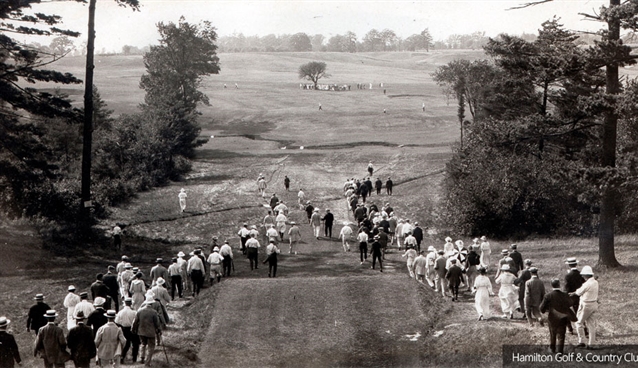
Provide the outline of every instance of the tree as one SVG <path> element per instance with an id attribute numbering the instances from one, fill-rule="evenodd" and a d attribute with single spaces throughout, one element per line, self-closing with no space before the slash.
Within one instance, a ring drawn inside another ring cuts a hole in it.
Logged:
<path id="1" fill-rule="evenodd" d="M 364 36 L 363 41 L 363 46 L 366 51 L 382 51 L 385 46 L 384 40 L 382 37 L 380 32 L 375 29 L 372 29 Z"/>
<path id="2" fill-rule="evenodd" d="M 327 49 L 326 48 L 323 43 L 324 43 L 325 37 L 321 34 L 316 34 L 312 37 L 311 41 L 312 45 L 312 50 L 315 51 L 324 51 Z"/>
<path id="3" fill-rule="evenodd" d="M 326 72 L 327 65 L 323 62 L 319 62 L 313 61 L 300 66 L 298 71 L 298 75 L 300 79 L 306 79 L 313 82 L 316 90 L 318 81 L 322 78 L 328 78 L 329 76 Z"/>
<path id="4" fill-rule="evenodd" d="M 428 28 L 425 28 L 420 34 L 421 38 L 420 39 L 419 48 L 425 49 L 427 53 L 428 52 L 433 42 L 433 38 L 430 33 Z"/>
<path id="5" fill-rule="evenodd" d="M 193 157 L 200 129 L 196 119 L 198 114 L 197 105 L 201 103 L 209 106 L 209 98 L 198 89 L 204 76 L 220 73 L 219 60 L 216 54 L 217 47 L 215 43 L 217 36 L 215 28 L 208 22 L 203 22 L 198 25 L 189 24 L 182 16 L 177 24 L 160 22 L 157 26 L 160 36 L 160 45 L 151 47 L 150 51 L 144 55 L 145 74 L 141 77 L 140 86 L 146 93 L 143 109 L 146 113 L 156 117 L 163 127 L 163 138 L 171 142 L 169 146 L 169 159 L 172 160 L 174 156 Z"/>
<path id="6" fill-rule="evenodd" d="M 290 49 L 297 52 L 312 51 L 312 44 L 310 38 L 307 34 L 303 33 L 296 33 L 290 37 L 289 41 Z"/>
<path id="7" fill-rule="evenodd" d="M 67 54 L 72 51 L 75 47 L 73 41 L 67 36 L 59 36 L 54 38 L 51 42 L 49 46 L 51 52 L 57 56 L 63 56 Z"/>

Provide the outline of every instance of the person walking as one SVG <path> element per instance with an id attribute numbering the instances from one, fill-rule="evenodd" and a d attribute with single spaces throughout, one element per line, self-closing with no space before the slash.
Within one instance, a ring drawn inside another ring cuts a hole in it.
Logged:
<path id="1" fill-rule="evenodd" d="M 40 328 L 47 324 L 47 319 L 45 316 L 46 312 L 51 309 L 49 305 L 44 302 L 44 298 L 45 298 L 43 294 L 37 294 L 34 298 L 36 304 L 31 307 L 28 313 L 27 322 L 27 331 L 33 331 L 37 334 Z"/>
<path id="2" fill-rule="evenodd" d="M 15 339 L 13 335 L 7 332 L 7 328 L 11 321 L 4 316 L 0 317 L 0 367 L 5 368 L 14 368 L 14 362 L 21 366 L 21 359 L 18 347 Z"/>
<path id="3" fill-rule="evenodd" d="M 366 259 L 367 261 L 367 256 L 368 246 L 367 248 L 368 240 L 368 236 L 366 232 L 362 229 L 360 229 L 358 234 L 357 236 L 357 240 L 359 244 L 360 257 L 361 263 L 360 262 L 361 266 Z"/>
<path id="4" fill-rule="evenodd" d="M 62 329 L 55 324 L 55 319 L 58 315 L 55 310 L 47 310 L 43 317 L 46 319 L 47 323 L 39 329 L 35 340 L 34 349 L 34 358 L 39 356 L 43 359 L 45 368 L 64 368 L 66 361 L 70 360 L 71 356 L 67 351 L 67 343 Z"/>
<path id="5" fill-rule="evenodd" d="M 242 253 L 246 255 L 246 243 L 250 236 L 250 231 L 248 228 L 248 224 L 244 223 L 242 227 L 240 229 L 237 234 L 238 235 L 240 236 L 240 248 Z"/>
<path id="6" fill-rule="evenodd" d="M 306 213 L 308 219 L 308 223 L 311 224 L 311 219 L 314 212 L 315 207 L 309 202 L 311 201 L 307 201 L 305 206 L 304 209 Z"/>
<path id="7" fill-rule="evenodd" d="M 114 367 L 119 368 L 121 363 L 121 354 L 123 346 L 126 344 L 126 340 L 120 327 L 115 324 L 116 312 L 115 310 L 108 310 L 105 316 L 107 319 L 107 323 L 101 327 L 99 329 L 96 334 L 95 343 L 97 350 L 97 357 L 98 365 L 101 366 L 108 364 Z"/>
<path id="8" fill-rule="evenodd" d="M 577 289 L 581 287 L 585 280 L 581 275 L 577 267 L 578 263 L 577 258 L 571 257 L 566 260 L 565 264 L 569 267 L 569 271 L 565 276 L 564 291 L 571 295 L 572 303 L 572 308 L 575 314 L 577 313 L 579 306 L 579 295 L 573 294 Z M 571 323 L 566 327 L 571 334 L 575 333 L 571 324 Z M 587 327 L 584 332 L 588 333 Z"/>
<path id="9" fill-rule="evenodd" d="M 199 295 L 201 289 L 203 285 L 203 281 L 205 268 L 203 263 L 201 259 L 196 255 L 201 254 L 201 250 L 196 249 L 193 254 L 188 261 L 187 268 L 187 274 L 190 275 L 193 285 L 192 297 Z"/>
<path id="10" fill-rule="evenodd" d="M 372 162 L 369 162 L 367 169 L 368 172 L 370 176 L 372 176 L 374 171 L 374 168 Z"/>
<path id="11" fill-rule="evenodd" d="M 448 280 L 448 287 L 452 295 L 452 301 L 458 301 L 458 297 L 459 287 L 463 278 L 462 270 L 457 264 L 456 259 L 452 259 L 451 264 L 444 277 Z"/>
<path id="12" fill-rule="evenodd" d="M 108 287 L 103 283 L 103 274 L 101 273 L 96 274 L 96 279 L 90 287 L 91 295 L 94 301 L 99 297 L 104 298 L 106 308 L 110 308 L 111 300 L 109 296 L 110 291 Z"/>
<path id="13" fill-rule="evenodd" d="M 137 272 L 134 279 L 131 281 L 130 286 L 129 292 L 132 297 L 133 301 L 132 308 L 137 311 L 144 301 L 144 297 L 146 292 L 146 286 L 142 278 L 143 276 L 142 272 Z"/>
<path id="14" fill-rule="evenodd" d="M 305 197 L 306 199 L 305 194 L 302 188 L 300 188 L 297 197 L 298 195 L 298 205 L 300 210 L 305 210 L 305 201 L 306 203 Z"/>
<path id="15" fill-rule="evenodd" d="M 151 287 L 155 286 L 157 284 L 157 280 L 160 278 L 165 279 L 163 280 L 169 279 L 169 276 L 167 268 L 163 266 L 163 258 L 159 257 L 155 260 L 156 265 L 150 269 L 149 277 L 152 279 L 151 286 Z"/>
<path id="16" fill-rule="evenodd" d="M 181 188 L 179 193 L 178 196 L 180 207 L 182 213 L 185 212 L 186 205 L 186 201 L 187 195 L 184 188 Z"/>
<path id="17" fill-rule="evenodd" d="M 511 272 L 510 265 L 506 264 L 501 266 L 501 274 L 495 279 L 495 283 L 501 284 L 501 286 L 498 294 L 500 301 L 503 314 L 501 317 L 513 319 L 513 313 L 516 307 L 518 296 L 514 283 L 516 276 Z"/>
<path id="18" fill-rule="evenodd" d="M 75 315 L 76 325 L 69 332 L 67 338 L 67 345 L 70 350 L 72 359 L 76 368 L 89 368 L 91 360 L 96 356 L 96 348 L 93 335 L 93 330 L 85 324 L 86 320 L 86 317 L 82 311 L 78 311 L 77 315 Z"/>
<path id="19" fill-rule="evenodd" d="M 532 266 L 529 270 L 531 277 L 525 284 L 525 311 L 530 327 L 534 326 L 537 321 L 542 326 L 544 326 L 539 308 L 545 294 L 545 290 L 543 282 L 538 278 L 538 269 Z"/>
<path id="20" fill-rule="evenodd" d="M 389 176 L 385 183 L 386 187 L 386 191 L 387 195 L 392 195 L 393 182 Z"/>
<path id="21" fill-rule="evenodd" d="M 75 325 L 75 320 L 74 316 L 75 310 L 76 305 L 81 302 L 80 296 L 75 293 L 76 289 L 72 284 L 68 288 L 68 293 L 65 298 L 63 304 L 66 309 L 67 307 L 67 330 L 70 331 Z"/>
<path id="22" fill-rule="evenodd" d="M 524 264 L 522 256 L 520 252 L 518 252 L 517 248 L 517 244 L 511 244 L 510 246 L 511 252 L 510 250 L 509 256 L 513 261 L 515 265 L 514 272 L 512 272 L 516 275 L 518 275 L 518 273 L 524 269 Z"/>
<path id="23" fill-rule="evenodd" d="M 479 316 L 478 319 L 479 321 L 490 318 L 491 315 L 490 310 L 490 302 L 489 297 L 494 295 L 492 285 L 490 279 L 486 276 L 487 270 L 482 266 L 479 270 L 479 274 L 476 279 L 473 286 L 473 294 L 475 294 L 475 307 Z"/>
<path id="24" fill-rule="evenodd" d="M 406 251 L 402 256 L 402 258 L 408 257 L 407 258 L 407 263 L 406 263 L 410 278 L 414 278 L 415 277 L 415 273 L 414 269 L 415 267 L 414 263 L 416 258 L 417 258 L 417 251 L 413 248 L 409 247 Z M 425 274 L 425 269 L 423 269 L 423 273 L 422 271 L 423 277 Z"/>
<path id="25" fill-rule="evenodd" d="M 278 260 L 278 255 L 280 254 L 280 250 L 274 242 L 270 242 L 266 249 L 267 257 L 263 262 L 263 264 L 269 263 L 269 267 L 268 278 L 272 277 L 275 278 L 276 276 Z"/>
<path id="26" fill-rule="evenodd" d="M 228 243 L 226 240 L 220 249 L 220 254 L 223 258 L 222 262 L 223 276 L 226 277 L 230 277 L 231 273 L 232 266 L 233 260 L 233 253 L 232 249 Z"/>
<path id="27" fill-rule="evenodd" d="M 548 313 L 548 324 L 550 336 L 550 351 L 553 353 L 564 353 L 564 348 L 565 336 L 567 326 L 578 320 L 571 307 L 572 301 L 568 294 L 560 290 L 560 281 L 556 279 L 551 280 L 552 291 L 545 295 L 540 307 L 541 313 Z"/>
<path id="28" fill-rule="evenodd" d="M 182 269 L 177 262 L 177 258 L 175 257 L 170 261 L 172 262 L 168 269 L 171 285 L 171 300 L 175 300 L 175 292 L 178 291 L 178 298 L 183 298 L 183 286 Z"/>
<path id="29" fill-rule="evenodd" d="M 267 187 L 267 183 L 264 177 L 262 176 L 260 176 L 257 183 L 258 189 L 259 192 L 263 199 L 265 196 L 265 191 Z"/>
<path id="30" fill-rule="evenodd" d="M 285 175 L 284 182 L 284 186 L 286 191 L 289 191 L 290 185 L 290 179 L 286 176 Z"/>
<path id="31" fill-rule="evenodd" d="M 374 236 L 373 241 L 371 245 L 370 253 L 372 257 L 372 269 L 375 269 L 375 261 L 379 260 L 378 261 L 380 269 L 380 272 L 383 272 L 382 259 L 382 249 L 381 245 L 379 241 L 379 236 L 377 235 L 378 236 Z"/>
<path id="32" fill-rule="evenodd" d="M 480 249 L 480 256 L 481 266 L 485 268 L 487 270 L 489 270 L 490 264 L 491 248 L 489 243 L 487 240 L 486 236 L 482 236 L 481 238 Z"/>
<path id="33" fill-rule="evenodd" d="M 105 273 L 102 280 L 104 285 L 108 288 L 108 294 L 107 294 L 111 301 L 112 306 L 116 311 L 119 311 L 120 296 L 119 289 L 119 284 L 117 278 L 117 274 L 115 274 L 115 267 L 110 264 L 107 268 L 107 273 Z"/>
<path id="34" fill-rule="evenodd" d="M 91 327 L 93 331 L 94 337 L 98 329 L 107 323 L 107 319 L 105 315 L 106 311 L 104 307 L 106 299 L 101 297 L 97 297 L 93 302 L 95 309 L 87 318 L 87 326 Z"/>
<path id="35" fill-rule="evenodd" d="M 222 265 L 224 258 L 219 252 L 219 248 L 215 247 L 212 252 L 209 256 L 207 260 L 210 266 L 210 283 L 212 286 L 216 277 L 218 284 L 221 280 L 222 270 Z"/>
<path id="36" fill-rule="evenodd" d="M 330 211 L 330 209 L 326 209 L 326 213 L 322 219 L 320 220 L 325 223 L 324 224 L 324 230 L 325 236 L 329 238 L 330 240 L 332 237 L 332 228 L 334 221 L 334 216 Z"/>
<path id="37" fill-rule="evenodd" d="M 161 337 L 161 331 L 160 320 L 157 312 L 153 308 L 151 304 L 144 304 L 144 306 L 137 311 L 133 324 L 132 331 L 134 334 L 139 336 L 141 343 L 141 362 L 148 366 L 150 366 L 155 350 L 156 338 Z"/>
<path id="38" fill-rule="evenodd" d="M 276 227 L 279 234 L 280 240 L 282 243 L 283 241 L 285 232 L 286 232 L 288 219 L 284 213 L 279 213 L 276 218 Z"/>
<path id="39" fill-rule="evenodd" d="M 138 357 L 140 342 L 138 336 L 132 332 L 132 327 L 137 313 L 131 308 L 132 304 L 132 298 L 125 298 L 124 303 L 124 307 L 116 314 L 115 323 L 122 329 L 126 342 L 122 350 L 120 363 L 125 363 L 126 356 L 130 348 L 132 347 L 132 362 L 135 363 Z"/>
<path id="40" fill-rule="evenodd" d="M 436 288 L 435 284 L 436 278 L 436 270 L 435 270 L 437 255 L 437 250 L 433 246 L 429 246 L 427 250 L 428 252 L 426 256 L 425 255 L 426 261 L 425 279 L 430 287 L 434 289 Z"/>
<path id="41" fill-rule="evenodd" d="M 418 222 L 414 222 L 414 227 L 412 231 L 412 235 L 416 240 L 417 244 L 416 247 L 416 251 L 420 253 L 421 248 L 421 244 L 424 238 L 423 229 L 420 227 Z"/>
<path id="42" fill-rule="evenodd" d="M 447 259 L 443 250 L 438 250 L 438 256 L 435 261 L 434 269 L 436 273 L 435 278 L 435 292 L 440 291 L 445 299 L 446 295 L 446 291 L 445 278 L 447 271 L 446 267 Z"/>
<path id="43" fill-rule="evenodd" d="M 584 266 L 580 272 L 585 281 L 573 294 L 579 296 L 579 307 L 577 313 L 577 320 L 576 324 L 579 342 L 578 347 L 586 347 L 592 350 L 596 341 L 596 337 L 598 302 L 599 286 L 598 281 L 594 278 L 593 269 L 589 266 Z M 585 326 L 589 330 L 588 342 L 585 346 Z"/>
<path id="44" fill-rule="evenodd" d="M 467 253 L 466 263 L 467 290 L 470 291 L 478 274 L 478 269 L 480 266 L 480 257 L 476 250 L 476 246 L 470 244 L 468 255 Z"/>
<path id="45" fill-rule="evenodd" d="M 116 224 L 115 223 L 112 231 L 113 243 L 115 249 L 121 249 L 122 239 L 121 240 L 122 231 L 121 227 Z"/>
<path id="46" fill-rule="evenodd" d="M 295 243 L 299 243 L 301 240 L 301 235 L 300 230 L 296 223 L 294 221 L 290 223 L 291 227 L 288 231 L 289 240 L 290 248 L 289 254 L 293 254 L 293 246 Z"/>
<path id="47" fill-rule="evenodd" d="M 377 195 L 380 195 L 382 189 L 383 183 L 378 177 L 375 182 L 375 187 Z"/>
<path id="48" fill-rule="evenodd" d="M 311 225 L 313 230 L 313 234 L 318 241 L 320 233 L 321 227 L 321 217 L 319 213 L 319 209 L 318 208 L 314 208 L 309 221 Z"/>
<path id="49" fill-rule="evenodd" d="M 414 260 L 413 267 L 415 276 L 417 281 L 421 283 L 425 283 L 427 271 L 428 267 L 427 266 L 428 259 L 424 256 L 424 251 L 420 251 L 418 256 Z"/>
<path id="50" fill-rule="evenodd" d="M 349 242 L 351 239 L 353 232 L 349 222 L 346 222 L 342 228 L 339 236 L 342 240 L 342 244 L 344 251 L 345 252 L 346 252 L 350 251 L 350 247 Z"/>
<path id="51" fill-rule="evenodd" d="M 251 235 L 251 237 L 246 243 L 247 252 L 247 256 L 250 262 L 250 266 L 252 272 L 253 269 L 258 269 L 258 249 L 260 248 L 260 244 L 258 240 L 253 236 L 255 235 Z"/>
<path id="52" fill-rule="evenodd" d="M 120 294 L 123 298 L 127 296 L 131 296 L 129 292 L 130 288 L 130 284 L 136 274 L 132 271 L 133 267 L 128 261 L 124 266 L 124 270 L 119 274 L 118 279 L 120 290 Z"/>
<path id="53" fill-rule="evenodd" d="M 87 318 L 95 309 L 95 308 L 92 303 L 91 304 L 88 300 L 88 294 L 87 292 L 84 292 L 80 293 L 80 303 L 77 304 L 74 310 L 73 316 L 77 316 L 81 311 L 84 316 L 84 318 Z"/>

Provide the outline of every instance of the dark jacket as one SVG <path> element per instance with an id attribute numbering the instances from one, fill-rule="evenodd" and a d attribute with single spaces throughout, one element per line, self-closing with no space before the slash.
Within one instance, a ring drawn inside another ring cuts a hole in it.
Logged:
<path id="1" fill-rule="evenodd" d="M 147 337 L 155 337 L 156 335 L 161 333 L 159 317 L 157 313 L 152 307 L 148 306 L 143 306 L 137 311 L 136 316 L 134 320 L 132 328 L 132 332 L 137 335 Z"/>
<path id="2" fill-rule="evenodd" d="M 452 265 L 448 270 L 445 276 L 445 277 L 448 281 L 450 286 L 455 285 L 453 286 L 458 286 L 461 282 L 463 277 L 463 273 L 461 268 L 457 265 Z"/>
<path id="3" fill-rule="evenodd" d="M 525 298 L 524 300 L 526 307 L 531 306 L 539 306 L 543 299 L 545 294 L 545 290 L 543 282 L 537 277 L 533 277 L 526 282 L 525 293 Z"/>
<path id="4" fill-rule="evenodd" d="M 47 324 L 47 320 L 44 316 L 47 311 L 51 309 L 45 302 L 39 302 L 30 308 L 28 315 L 27 324 L 27 328 L 28 328 L 36 332 L 38 332 L 39 329 Z"/>
<path id="5" fill-rule="evenodd" d="M 528 269 L 524 269 L 520 274 L 518 278 L 513 283 L 519 287 L 519 301 L 522 303 L 525 295 L 525 287 L 526 283 L 530 278 L 531 280 L 531 274 L 529 270 Z M 522 309 L 523 305 L 521 305 Z"/>
<path id="6" fill-rule="evenodd" d="M 40 356 L 45 357 L 48 362 L 56 364 L 61 364 L 66 362 L 71 357 L 66 350 L 66 340 L 62 329 L 53 323 L 47 323 L 45 326 L 41 327 L 38 333 L 34 349 L 34 356 Z"/>
<path id="7" fill-rule="evenodd" d="M 372 243 L 371 246 L 370 254 L 375 254 L 373 255 L 381 256 L 382 252 L 382 247 L 379 241 L 377 240 Z"/>
<path id="8" fill-rule="evenodd" d="M 548 319 L 550 326 L 555 327 L 562 325 L 567 325 L 578 320 L 571 307 L 571 299 L 567 293 L 554 289 L 553 291 L 545 295 L 539 309 L 544 313 L 549 312 Z"/>
<path id="9" fill-rule="evenodd" d="M 87 365 L 90 361 L 90 360 L 96 356 L 96 348 L 93 335 L 93 330 L 88 326 L 82 323 L 77 325 L 70 330 L 67 337 L 67 345 L 71 352 L 71 356 L 74 362 L 79 365 Z"/>
<path id="10" fill-rule="evenodd" d="M 412 234 L 416 239 L 418 245 L 419 244 L 422 242 L 423 238 L 423 229 L 418 226 L 417 226 L 413 229 Z"/>
<path id="11" fill-rule="evenodd" d="M 521 254 L 516 250 L 512 250 L 509 254 L 509 257 L 514 261 L 515 267 L 514 271 L 515 271 L 516 275 L 519 271 L 524 269 L 523 259 Z"/>
<path id="12" fill-rule="evenodd" d="M 102 326 L 107 323 L 107 319 L 105 315 L 106 311 L 102 308 L 97 308 L 88 316 L 86 324 L 93 329 L 93 337 L 96 334 L 98 329 Z"/>
<path id="13" fill-rule="evenodd" d="M 332 226 L 332 225 L 334 221 L 334 215 L 331 213 L 326 213 L 326 214 L 322 219 L 323 222 L 324 220 L 325 226 Z"/>
<path id="14" fill-rule="evenodd" d="M 469 266 L 478 266 L 480 263 L 480 256 L 476 251 L 472 250 L 468 252 L 467 259 L 466 261 L 469 268 Z"/>
<path id="15" fill-rule="evenodd" d="M 108 273 L 103 276 L 103 284 L 107 287 L 109 291 L 108 294 L 113 298 L 115 303 L 118 303 L 117 297 L 119 294 L 119 287 L 116 274 L 110 274 Z"/>
<path id="16" fill-rule="evenodd" d="M 14 368 L 14 362 L 20 363 L 21 360 L 17 344 L 13 335 L 10 334 L 5 331 L 0 331 L 0 367 L 5 368 Z"/>
<path id="17" fill-rule="evenodd" d="M 580 288 L 585 281 L 581 275 L 579 270 L 575 269 L 571 269 L 565 277 L 564 290 L 569 293 L 574 292 L 579 288 Z"/>
<path id="18" fill-rule="evenodd" d="M 383 185 L 383 182 L 379 179 L 375 181 L 375 188 L 377 189 L 381 189 Z"/>
<path id="19" fill-rule="evenodd" d="M 109 288 L 105 285 L 103 281 L 97 280 L 91 285 L 90 290 L 92 295 L 92 299 L 95 300 L 98 296 L 106 299 L 109 294 Z"/>

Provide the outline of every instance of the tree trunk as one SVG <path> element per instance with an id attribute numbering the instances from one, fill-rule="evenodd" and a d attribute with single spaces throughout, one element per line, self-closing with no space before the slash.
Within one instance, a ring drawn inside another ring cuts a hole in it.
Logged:
<path id="1" fill-rule="evenodd" d="M 603 190 L 601 201 L 601 208 L 599 230 L 599 254 L 598 265 L 606 267 L 618 267 L 620 265 L 615 256 L 614 241 L 615 220 L 616 188 L 612 185 L 607 185 Z M 602 151 L 601 165 L 606 168 L 615 168 L 617 135 L 617 125 L 618 117 L 613 110 L 609 110 L 605 115 L 603 128 Z M 606 93 L 613 95 L 620 93 L 620 85 L 618 75 L 619 68 L 617 62 L 606 66 Z M 618 42 L 620 38 L 620 21 L 616 18 L 612 17 L 608 22 L 609 34 L 609 38 L 608 42 Z M 620 5 L 620 0 L 610 0 L 610 8 Z"/>
<path id="2" fill-rule="evenodd" d="M 81 185 L 81 213 L 80 223 L 84 225 L 84 230 L 88 230 L 88 226 L 90 226 L 91 188 L 91 174 L 93 115 L 93 80 L 94 58 L 95 22 L 95 16 L 96 0 L 90 0 L 89 9 L 88 34 L 87 48 L 86 69 L 84 103 L 83 149 L 82 160 Z"/>

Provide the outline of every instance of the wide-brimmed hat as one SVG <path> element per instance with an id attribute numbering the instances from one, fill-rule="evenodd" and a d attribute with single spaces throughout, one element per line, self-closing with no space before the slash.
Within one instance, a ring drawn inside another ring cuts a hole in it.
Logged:
<path id="1" fill-rule="evenodd" d="M 106 300 L 106 299 L 102 297 L 98 297 L 94 299 L 93 305 L 96 306 L 103 306 L 105 304 Z"/>
<path id="2" fill-rule="evenodd" d="M 481 238 L 480 239 L 484 241 L 487 240 L 486 236 L 481 236 Z"/>
<path id="3" fill-rule="evenodd" d="M 319 208 L 316 208 L 312 211 L 315 212 L 319 212 Z"/>
<path id="4" fill-rule="evenodd" d="M 124 267 L 126 269 L 132 269 L 133 267 L 130 263 L 126 263 Z"/>
<path id="5" fill-rule="evenodd" d="M 186 254 L 182 251 L 181 251 L 176 255 L 179 257 L 184 257 L 185 255 Z"/>
<path id="6" fill-rule="evenodd" d="M 4 316 L 0 317 L 0 328 L 6 327 L 11 321 Z"/>
<path id="7" fill-rule="evenodd" d="M 58 317 L 58 315 L 56 311 L 54 310 L 47 310 L 45 314 L 43 316 L 47 318 L 53 318 Z"/>
<path id="8" fill-rule="evenodd" d="M 36 294 L 36 297 L 35 295 L 34 300 L 39 301 L 43 301 L 45 297 L 44 296 L 43 294 Z"/>
<path id="9" fill-rule="evenodd" d="M 586 276 L 593 276 L 594 274 L 592 268 L 589 266 L 584 266 L 580 272 L 581 275 Z"/>
<path id="10" fill-rule="evenodd" d="M 219 249 L 216 245 L 213 249 L 213 252 L 218 252 L 219 250 Z"/>
<path id="11" fill-rule="evenodd" d="M 71 285 L 70 285 L 67 290 L 70 291 L 68 292 L 74 291 L 76 290 L 75 286 Z"/>
<path id="12" fill-rule="evenodd" d="M 503 264 L 500 269 L 503 270 L 508 271 L 510 270 L 510 266 L 507 264 Z"/>
<path id="13" fill-rule="evenodd" d="M 115 319 L 116 317 L 117 312 L 114 310 L 109 310 L 103 315 L 107 318 L 110 319 Z"/>
<path id="14" fill-rule="evenodd" d="M 162 285 L 166 283 L 165 282 L 164 278 L 160 277 L 158 277 L 156 281 L 157 286 L 158 285 Z"/>
<path id="15" fill-rule="evenodd" d="M 84 312 L 80 310 L 80 311 L 77 312 L 73 318 L 76 320 L 83 320 L 87 318 L 88 317 L 84 315 Z"/>
<path id="16" fill-rule="evenodd" d="M 447 242 L 452 242 L 453 239 L 449 237 L 446 237 L 445 240 Z"/>
<path id="17" fill-rule="evenodd" d="M 578 261 L 575 257 L 571 257 L 566 259 L 565 264 L 571 265 L 572 264 L 576 265 L 577 263 L 578 265 Z"/>
<path id="18" fill-rule="evenodd" d="M 429 252 L 436 252 L 436 250 L 433 246 L 429 246 L 427 250 Z"/>

